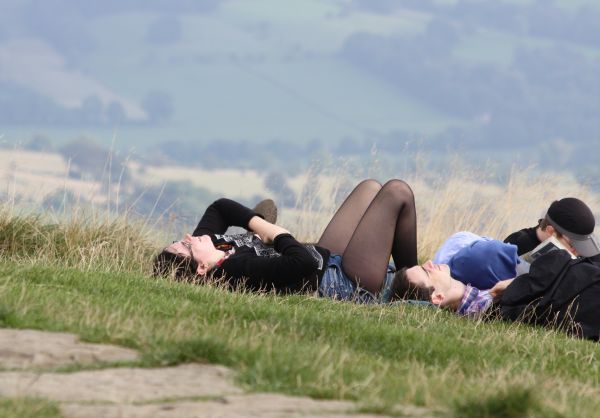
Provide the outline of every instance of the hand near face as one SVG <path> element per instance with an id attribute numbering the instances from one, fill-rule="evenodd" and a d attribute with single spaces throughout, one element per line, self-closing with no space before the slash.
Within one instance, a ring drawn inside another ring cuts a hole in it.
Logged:
<path id="1" fill-rule="evenodd" d="M 272 244 L 276 236 L 280 234 L 289 233 L 287 230 L 277 225 L 272 224 L 257 216 L 254 216 L 250 221 L 248 225 L 250 230 L 257 234 L 265 244 Z"/>
<path id="2" fill-rule="evenodd" d="M 489 291 L 490 295 L 495 299 L 500 297 L 506 289 L 512 282 L 515 279 L 506 279 L 508 280 L 503 280 L 496 283 Z"/>

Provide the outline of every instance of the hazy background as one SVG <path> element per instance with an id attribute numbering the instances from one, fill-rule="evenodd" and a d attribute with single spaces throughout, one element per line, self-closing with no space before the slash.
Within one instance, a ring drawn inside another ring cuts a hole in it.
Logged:
<path id="1" fill-rule="evenodd" d="M 448 158 L 457 155 L 503 173 L 513 164 L 567 172 L 593 188 L 600 188 L 598 157 L 600 146 L 600 2 L 591 0 L 295 0 L 104 0 L 95 2 L 72 0 L 0 0 L 0 142 L 3 148 L 55 152 L 70 162 L 70 177 L 100 176 L 109 155 L 117 168 L 127 159 L 147 168 L 177 165 L 201 169 L 226 168 L 254 170 L 271 175 L 269 190 L 286 189 L 286 178 L 306 170 L 316 159 L 352 161 L 358 169 L 370 165 L 375 157 L 384 176 L 399 176 L 425 159 L 430 169 L 447 170 L 453 166 Z M 175 196 L 191 190 L 180 182 L 169 190 Z M 130 190 L 140 191 L 134 182 Z"/>

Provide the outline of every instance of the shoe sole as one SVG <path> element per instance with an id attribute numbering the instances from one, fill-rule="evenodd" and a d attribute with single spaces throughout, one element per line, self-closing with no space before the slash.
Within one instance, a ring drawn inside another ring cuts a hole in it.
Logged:
<path id="1" fill-rule="evenodd" d="M 266 221 L 275 224 L 277 220 L 277 214 L 278 210 L 273 200 L 271 199 L 264 199 L 255 206 L 253 210 L 257 213 L 263 216 Z"/>

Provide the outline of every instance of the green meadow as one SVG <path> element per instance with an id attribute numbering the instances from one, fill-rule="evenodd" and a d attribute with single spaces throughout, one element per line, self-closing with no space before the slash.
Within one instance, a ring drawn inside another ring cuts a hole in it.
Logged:
<path id="1" fill-rule="evenodd" d="M 303 295 L 285 296 L 232 292 L 215 285 L 195 285 L 154 278 L 150 274 L 152 256 L 169 238 L 127 217 L 83 216 L 57 221 L 44 216 L 20 214 L 8 208 L 0 212 L 0 327 L 73 332 L 86 341 L 117 344 L 141 351 L 141 360 L 123 366 L 157 367 L 192 362 L 205 362 L 225 365 L 235 370 L 237 382 L 248 391 L 281 393 L 329 399 L 356 400 L 358 410 L 400 416 L 403 406 L 418 406 L 439 417 L 593 417 L 600 406 L 600 345 L 572 338 L 559 332 L 491 319 L 468 320 L 439 309 L 414 305 L 364 306 Z M 413 179 L 422 203 L 421 220 L 431 226 L 438 225 L 461 204 L 464 211 L 473 202 L 451 188 L 428 193 Z M 60 416 L 56 405 L 41 399 L 3 399 L 0 403 L 0 416 Z M 420 223 L 420 255 L 430 256 L 438 241 L 433 232 Z M 480 223 L 484 213 L 445 226 L 458 229 Z M 519 178 L 513 178 L 501 192 L 509 201 L 518 190 Z M 463 193 L 475 199 L 463 182 Z M 496 202 L 493 206 L 503 213 L 508 212 Z M 518 213 L 512 201 L 512 216 Z M 79 369 L 71 366 L 63 372 Z"/>
<path id="2" fill-rule="evenodd" d="M 270 391 L 321 398 L 356 400 L 364 411 L 393 414 L 397 405 L 423 406 L 442 416 L 591 416 L 598 407 L 598 344 L 572 339 L 556 332 L 493 321 L 479 322 L 467 320 L 437 309 L 402 305 L 367 307 L 304 296 L 282 297 L 231 292 L 212 286 L 189 285 L 154 279 L 139 273 L 89 271 L 8 262 L 0 267 L 1 310 L 0 323 L 3 327 L 26 328 L 72 332 L 91 342 L 108 342 L 138 349 L 143 355 L 140 366 L 163 366 L 191 362 L 208 362 L 226 365 L 236 370 L 238 382 L 249 391 Z"/>

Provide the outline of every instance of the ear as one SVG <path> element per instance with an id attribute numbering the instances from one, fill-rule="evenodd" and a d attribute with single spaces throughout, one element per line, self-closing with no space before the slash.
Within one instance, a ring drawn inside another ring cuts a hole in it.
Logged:
<path id="1" fill-rule="evenodd" d="M 548 235 L 549 236 L 555 235 L 556 231 L 554 227 L 551 225 L 547 225 L 545 231 Z"/>
<path id="2" fill-rule="evenodd" d="M 208 270 L 208 266 L 206 264 L 202 263 L 200 265 L 199 263 L 196 271 L 197 275 L 198 275 L 202 276 L 206 274 Z"/>
<path id="3" fill-rule="evenodd" d="M 436 291 L 434 291 L 431 296 L 431 302 L 435 305 L 441 306 L 445 299 L 445 297 L 443 293 Z"/>
<path id="4" fill-rule="evenodd" d="M 186 233 L 183 239 L 183 241 L 190 242 L 192 241 L 192 235 L 191 235 L 188 233 Z"/>

